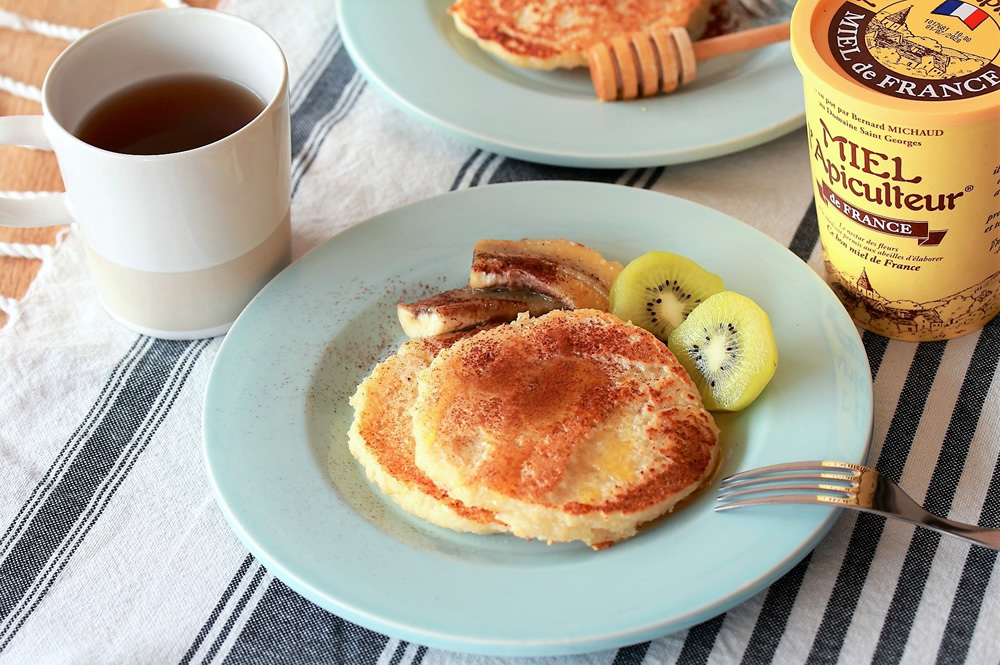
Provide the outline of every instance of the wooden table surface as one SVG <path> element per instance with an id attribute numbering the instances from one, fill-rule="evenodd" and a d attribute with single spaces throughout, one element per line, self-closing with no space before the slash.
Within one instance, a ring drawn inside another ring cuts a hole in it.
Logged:
<path id="1" fill-rule="evenodd" d="M 0 9 L 17 14 L 25 18 L 81 28 L 92 28 L 116 17 L 142 10 L 164 8 L 161 0 L 102 0 L 98 2 L 82 2 L 78 0 L 0 0 Z M 0 28 L 0 75 L 41 88 L 48 66 L 69 43 L 35 34 Z M 54 156 L 51 152 L 0 145 L 0 191 L 62 191 L 63 187 Z M 42 263 L 36 259 L 0 257 L 0 295 L 15 298 L 23 297 Z M 60 227 L 21 229 L 0 227 L 0 243 L 53 244 Z M 40 104 L 0 90 L 0 115 L 41 114 Z M 186 0 L 187 5 L 199 7 L 216 7 L 218 0 Z M 0 310 L 0 328 L 6 323 L 6 315 Z"/>

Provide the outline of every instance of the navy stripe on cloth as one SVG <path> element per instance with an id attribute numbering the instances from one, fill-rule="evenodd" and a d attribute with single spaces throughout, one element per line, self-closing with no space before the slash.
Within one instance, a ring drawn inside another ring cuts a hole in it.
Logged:
<path id="1" fill-rule="evenodd" d="M 408 643 L 404 641 L 400 641 L 397 645 L 392 657 L 388 664 L 389 665 L 397 665 L 401 662 L 406 650 Z"/>
<path id="2" fill-rule="evenodd" d="M 299 109 L 307 95 L 313 88 L 317 78 L 327 68 L 329 61 L 337 52 L 341 44 L 341 38 L 339 30 L 333 29 L 327 36 L 317 53 L 304 70 L 300 78 L 291 85 L 289 92 L 289 104 L 293 114 Z"/>
<path id="3" fill-rule="evenodd" d="M 322 72 L 316 79 L 311 89 L 306 93 L 300 106 L 291 116 L 291 152 L 293 159 L 301 153 L 313 129 L 328 112 L 336 106 L 351 80 L 356 74 L 355 66 L 342 45 Z"/>
<path id="4" fill-rule="evenodd" d="M 947 515 L 951 508 L 962 472 L 1000 356 L 1000 320 L 995 319 L 981 331 L 965 375 L 926 494 L 924 506 L 935 515 Z M 873 658 L 876 663 L 895 663 L 901 660 L 928 580 L 941 534 L 927 529 L 916 529 L 912 538 Z"/>
<path id="5" fill-rule="evenodd" d="M 11 523 L 0 538 L 0 558 L 4 557 L 9 545 L 19 537 L 21 532 L 30 521 L 30 517 L 48 495 L 57 480 L 63 473 L 68 462 L 82 443 L 89 435 L 96 423 L 100 421 L 112 402 L 111 396 L 121 388 L 123 375 L 130 371 L 141 355 L 145 346 L 150 343 L 149 338 L 137 337 L 132 346 L 115 366 L 94 403 L 82 422 L 72 434 L 42 478 L 33 489 L 27 501 L 22 506 Z"/>
<path id="6" fill-rule="evenodd" d="M 819 226 L 815 204 L 815 201 L 811 202 L 797 228 L 790 243 L 789 248 L 794 254 L 804 261 L 808 261 L 819 240 Z"/>
<path id="7" fill-rule="evenodd" d="M 122 377 L 122 384 L 114 391 L 111 403 L 56 482 L 50 494 L 29 521 L 20 538 L 13 543 L 0 566 L 0 651 L 8 644 L 39 603 L 99 516 L 166 415 L 207 341 L 191 342 L 154 340 L 137 360 L 133 369 Z"/>
<path id="8" fill-rule="evenodd" d="M 489 153 L 475 171 L 469 184 L 470 187 L 474 187 L 479 185 L 483 176 L 490 164 L 492 164 L 498 157 L 498 155 L 494 153 Z"/>
<path id="9" fill-rule="evenodd" d="M 708 660 L 714 647 L 715 642 L 724 622 L 726 614 L 722 614 L 689 629 L 681 652 L 676 660 L 677 665 L 704 665 Z"/>
<path id="10" fill-rule="evenodd" d="M 768 589 L 761 611 L 741 661 L 742 665 L 753 665 L 772 662 L 781 638 L 786 629 L 789 618 L 811 558 L 811 554 L 804 558 L 786 574 Z"/>
<path id="11" fill-rule="evenodd" d="M 965 662 L 979 618 L 983 600 L 992 576 L 997 573 L 996 568 L 998 552 L 983 547 L 971 547 L 966 559 L 947 621 L 943 637 L 935 661 L 937 665 Z M 979 521 L 980 526 L 1000 529 L 1000 458 L 997 459 Z"/>
<path id="12" fill-rule="evenodd" d="M 635 171 L 624 184 L 624 185 L 629 187 L 633 187 L 637 185 L 642 176 L 646 174 L 646 169 L 636 169 Z"/>
<path id="13" fill-rule="evenodd" d="M 240 597 L 232 613 L 228 616 L 219 633 L 208 650 L 203 662 L 207 663 L 213 660 L 228 637 L 235 623 L 251 598 L 256 592 L 267 571 L 261 566 L 255 571 L 251 580 Z M 226 655 L 226 659 L 231 654 L 231 650 Z"/>
<path id="14" fill-rule="evenodd" d="M 481 149 L 476 149 L 462 165 L 459 170 L 452 184 L 449 189 L 449 191 L 456 191 L 460 186 L 462 181 L 474 162 L 484 153 Z"/>
<path id="15" fill-rule="evenodd" d="M 361 76 L 356 74 L 350 81 L 338 103 L 327 115 L 321 118 L 306 142 L 301 153 L 293 155 L 292 172 L 292 196 L 294 196 L 304 176 L 309 170 L 319 154 L 319 150 L 334 127 L 345 118 L 353 108 L 366 86 L 366 82 Z"/>
<path id="16" fill-rule="evenodd" d="M 316 606 L 296 593 L 275 577 L 271 582 L 253 611 L 225 659 L 225 663 L 274 662 L 277 653 L 284 661 L 298 663 L 323 663 L 361 665 L 377 663 L 389 640 L 387 636 L 362 628 Z"/>
<path id="17" fill-rule="evenodd" d="M 619 648 L 611 665 L 641 665 L 650 646 L 650 642 L 647 642 Z"/>
<path id="18" fill-rule="evenodd" d="M 666 167 L 660 166 L 652 169 L 646 182 L 643 186 L 644 189 L 651 189 L 659 180 L 666 171 Z"/>
<path id="19" fill-rule="evenodd" d="M 885 518 L 862 512 L 857 519 L 829 601 L 808 658 L 807 663 L 836 663 L 854 613 L 885 524 Z M 919 344 L 909 370 L 881 452 L 874 467 L 895 482 L 899 481 L 945 348 L 945 342 L 924 342 Z"/>
<path id="20" fill-rule="evenodd" d="M 862 335 L 862 340 L 869 362 L 870 369 L 873 379 L 877 376 L 880 366 L 889 343 L 889 339 L 866 330 Z"/>
<path id="21" fill-rule="evenodd" d="M 181 659 L 180 665 L 187 665 L 199 648 L 225 607 L 229 602 L 254 560 L 252 555 L 248 554 L 244 559 L 239 568 L 236 575 L 227 586 L 225 591 L 196 637 L 194 642 Z"/>

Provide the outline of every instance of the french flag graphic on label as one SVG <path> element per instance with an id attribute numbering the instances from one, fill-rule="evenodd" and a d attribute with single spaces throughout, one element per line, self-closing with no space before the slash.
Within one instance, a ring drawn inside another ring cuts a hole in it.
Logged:
<path id="1" fill-rule="evenodd" d="M 941 15 L 957 17 L 965 23 L 970 30 L 974 29 L 988 17 L 987 13 L 982 9 L 966 2 L 959 0 L 946 0 L 930 13 Z"/>

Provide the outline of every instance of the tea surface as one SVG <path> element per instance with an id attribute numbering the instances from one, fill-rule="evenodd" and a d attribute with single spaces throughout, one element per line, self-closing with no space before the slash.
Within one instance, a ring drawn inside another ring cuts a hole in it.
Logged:
<path id="1" fill-rule="evenodd" d="M 130 86 L 101 101 L 84 119 L 75 134 L 82 140 L 101 149 L 119 153 L 141 155 L 169 154 L 194 149 L 217 141 L 237 131 L 250 122 L 263 110 L 264 103 L 255 93 L 242 85 L 227 79 L 205 75 L 179 75 L 153 79 Z"/>

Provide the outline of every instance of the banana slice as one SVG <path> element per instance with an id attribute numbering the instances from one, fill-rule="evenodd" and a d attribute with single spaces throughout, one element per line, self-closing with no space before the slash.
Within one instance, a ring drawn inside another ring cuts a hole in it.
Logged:
<path id="1" fill-rule="evenodd" d="M 405 334 L 411 338 L 428 337 L 465 329 L 489 322 L 506 322 L 514 320 L 523 311 L 533 317 L 564 307 L 562 302 L 536 293 L 498 289 L 488 290 L 466 287 L 440 293 L 418 302 L 397 304 L 397 315 Z"/>
<path id="2" fill-rule="evenodd" d="M 475 245 L 469 285 L 475 288 L 502 288 L 536 292 L 558 300 L 571 309 L 590 308 L 608 311 L 608 294 L 612 283 L 623 267 L 620 263 L 605 259 L 600 253 L 581 244 L 563 239 L 524 239 L 516 241 L 484 239 Z"/>

